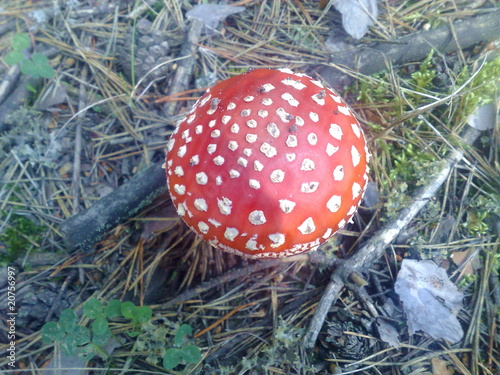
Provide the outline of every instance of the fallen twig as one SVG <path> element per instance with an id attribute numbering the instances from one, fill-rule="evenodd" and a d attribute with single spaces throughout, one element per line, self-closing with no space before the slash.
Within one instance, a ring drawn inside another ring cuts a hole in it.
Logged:
<path id="1" fill-rule="evenodd" d="M 181 50 L 181 56 L 186 58 L 180 61 L 178 64 L 174 78 L 170 86 L 169 95 L 176 94 L 184 91 L 188 89 L 190 77 L 191 77 L 196 60 L 196 53 L 203 28 L 204 25 L 202 21 L 196 18 L 192 18 L 189 29 L 186 35 L 184 43 Z M 164 110 L 167 115 L 174 115 L 178 102 L 169 102 L 165 104 Z"/>
<path id="2" fill-rule="evenodd" d="M 444 54 L 467 48 L 479 43 L 496 40 L 500 37 L 500 9 L 490 13 L 457 21 L 446 26 L 442 26 L 428 31 L 413 33 L 397 39 L 392 43 L 383 43 L 373 46 L 364 45 L 336 52 L 331 55 L 328 65 L 318 68 L 319 75 L 333 87 L 340 90 L 347 84 L 348 74 L 354 71 L 366 75 L 377 73 L 387 68 L 389 62 L 393 65 L 400 65 L 412 61 L 419 61 L 423 59 L 434 49 L 440 53 Z"/>
<path id="3" fill-rule="evenodd" d="M 326 288 L 303 340 L 303 347 L 309 350 L 313 348 L 328 312 L 332 305 L 337 299 L 349 276 L 353 272 L 358 272 L 367 267 L 374 261 L 383 255 L 386 248 L 398 235 L 403 228 L 408 225 L 411 221 L 437 192 L 446 179 L 453 168 L 465 156 L 461 150 L 454 149 L 442 160 L 436 169 L 436 173 L 431 177 L 429 183 L 421 188 L 416 194 L 408 206 L 401 210 L 398 216 L 391 222 L 386 225 L 351 257 L 331 274 L 331 280 Z M 460 138 L 465 145 L 471 145 L 479 136 L 481 132 L 469 126 Z"/>
<path id="4" fill-rule="evenodd" d="M 217 287 L 223 284 L 237 279 L 241 279 L 244 277 L 262 270 L 278 266 L 284 263 L 304 261 L 316 264 L 322 264 L 328 266 L 332 266 L 342 264 L 343 260 L 334 258 L 327 258 L 323 252 L 317 251 L 286 258 L 273 260 L 261 260 L 248 266 L 234 270 L 214 279 L 207 281 L 192 289 L 187 290 L 178 296 L 160 305 L 160 309 L 166 309 L 178 304 L 182 303 L 206 291 Z"/>
<path id="5" fill-rule="evenodd" d="M 166 178 L 165 171 L 160 164 L 155 164 L 136 175 L 107 196 L 103 197 L 86 210 L 76 215 L 69 218 L 61 224 L 61 228 L 66 244 L 69 248 L 82 247 L 84 250 L 89 248 L 108 230 L 118 223 L 136 214 L 161 192 L 166 190 Z"/>

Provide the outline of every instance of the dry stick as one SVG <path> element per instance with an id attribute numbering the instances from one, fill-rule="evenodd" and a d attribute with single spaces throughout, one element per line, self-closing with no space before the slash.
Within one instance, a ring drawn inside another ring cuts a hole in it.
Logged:
<path id="1" fill-rule="evenodd" d="M 196 60 L 197 45 L 199 42 L 204 25 L 202 21 L 194 17 L 191 21 L 190 26 L 180 53 L 181 57 L 187 57 L 178 63 L 178 65 L 174 78 L 169 89 L 169 95 L 171 95 L 186 91 L 189 86 L 189 81 L 191 77 Z M 168 116 L 175 115 L 178 102 L 174 101 L 166 104 L 164 110 Z"/>
<path id="2" fill-rule="evenodd" d="M 143 208 L 152 202 L 153 199 L 166 190 L 166 176 L 161 164 L 154 164 L 137 174 L 110 194 L 102 198 L 96 202 L 88 209 L 80 213 L 69 218 L 62 223 L 60 228 L 65 240 L 66 245 L 71 249 L 81 245 L 83 250 L 89 249 L 94 243 L 98 241 L 105 232 L 111 229 L 117 224 L 136 214 Z"/>
<path id="3" fill-rule="evenodd" d="M 265 269 L 278 266 L 284 263 L 297 262 L 307 262 L 315 264 L 322 264 L 328 267 L 336 266 L 343 264 L 343 260 L 339 259 L 326 257 L 324 253 L 320 251 L 317 251 L 276 260 L 261 260 L 248 266 L 231 271 L 223 275 L 205 282 L 195 287 L 184 292 L 173 299 L 159 306 L 162 309 L 166 309 L 178 304 L 182 303 L 206 291 L 217 287 L 222 284 L 238 279 L 241 279 L 253 273 L 255 273 Z"/>
<path id="4" fill-rule="evenodd" d="M 328 312 L 337 299 L 346 281 L 351 273 L 360 271 L 382 256 L 386 248 L 396 237 L 405 226 L 414 218 L 430 199 L 434 197 L 441 186 L 446 180 L 453 167 L 465 156 L 462 151 L 455 149 L 450 151 L 447 157 L 440 161 L 437 171 L 430 179 L 429 183 L 421 188 L 415 195 L 408 207 L 401 210 L 396 219 L 385 226 L 342 265 L 334 271 L 316 310 L 302 344 L 305 349 L 313 349 Z M 463 143 L 470 146 L 479 136 L 481 132 L 471 127 L 467 127 L 461 138 Z"/>
<path id="5" fill-rule="evenodd" d="M 4 76 L 1 83 L 0 84 L 0 103 L 2 103 L 7 96 L 11 91 L 16 84 L 18 79 L 19 79 L 20 73 L 20 69 L 18 65 L 13 65 L 15 66 L 10 67 L 6 74 Z"/>
<path id="6" fill-rule="evenodd" d="M 386 69 L 389 64 L 398 65 L 413 61 L 420 61 L 426 57 L 433 48 L 443 54 L 471 47 L 477 43 L 497 40 L 500 36 L 500 9 L 486 14 L 457 21 L 449 25 L 443 26 L 427 31 L 413 33 L 396 39 L 392 42 L 382 43 L 372 46 L 363 45 L 336 52 L 330 56 L 329 66 L 320 67 L 318 71 L 321 77 L 336 89 L 342 89 L 347 83 L 347 75 L 341 71 L 355 71 L 367 75 L 373 74 Z"/>
<path id="7" fill-rule="evenodd" d="M 82 121 L 85 111 L 82 111 L 85 106 L 85 85 L 87 78 L 88 69 L 85 66 L 82 73 L 82 82 L 80 83 L 79 98 L 79 114 L 78 116 L 79 120 L 77 123 L 75 131 L 75 143 L 73 167 L 72 184 L 73 205 L 72 210 L 73 215 L 77 214 L 81 210 L 79 205 L 80 201 L 80 182 L 81 162 L 82 140 Z"/>
<path id="8" fill-rule="evenodd" d="M 193 298 L 206 291 L 214 288 L 221 284 L 232 281 L 232 280 L 241 279 L 253 273 L 282 264 L 280 260 L 271 260 L 269 261 L 264 261 L 253 264 L 249 266 L 232 271 L 221 276 L 203 283 L 192 289 L 187 290 L 175 298 L 159 306 L 160 309 L 166 309 Z"/>

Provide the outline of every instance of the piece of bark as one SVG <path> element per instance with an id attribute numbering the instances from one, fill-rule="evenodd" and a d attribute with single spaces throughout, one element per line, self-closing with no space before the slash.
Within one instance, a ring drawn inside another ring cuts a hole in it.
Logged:
<path id="1" fill-rule="evenodd" d="M 372 46 L 358 46 L 336 52 L 331 55 L 328 66 L 319 67 L 316 72 L 335 89 L 339 90 L 349 83 L 349 79 L 345 72 L 347 70 L 355 71 L 367 75 L 373 74 L 387 69 L 391 65 L 399 65 L 413 61 L 420 61 L 426 58 L 432 49 L 439 53 L 444 54 L 471 47 L 476 44 L 492 41 L 500 38 L 500 9 L 490 13 L 462 20 L 458 20 L 448 25 L 425 31 L 412 33 L 397 39 L 393 42 L 389 42 Z"/>
<path id="2" fill-rule="evenodd" d="M 154 198 L 167 189 L 165 171 L 160 164 L 154 164 L 136 175 L 112 192 L 94 203 L 91 207 L 82 212 L 67 219 L 60 226 L 65 242 L 69 249 L 79 247 L 83 250 L 87 250 L 96 242 L 100 239 L 105 232 L 111 229 L 117 224 L 136 214 L 144 207 L 151 203 Z"/>

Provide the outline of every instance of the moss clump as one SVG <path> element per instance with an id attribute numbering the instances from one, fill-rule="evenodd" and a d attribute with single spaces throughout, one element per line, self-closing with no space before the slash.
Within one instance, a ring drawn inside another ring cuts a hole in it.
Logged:
<path id="1" fill-rule="evenodd" d="M 8 222 L 0 233 L 0 244 L 6 248 L 0 255 L 0 263 L 10 263 L 20 256 L 26 251 L 42 240 L 42 234 L 45 229 L 44 227 L 36 224 L 25 215 L 10 213 L 7 211 L 0 211 L 0 220 L 4 223 Z"/>

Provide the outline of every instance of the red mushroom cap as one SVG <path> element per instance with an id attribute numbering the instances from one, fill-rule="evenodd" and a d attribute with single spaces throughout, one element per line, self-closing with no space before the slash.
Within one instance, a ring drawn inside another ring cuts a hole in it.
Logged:
<path id="1" fill-rule="evenodd" d="M 346 224 L 357 210 L 368 179 L 368 154 L 365 139 L 359 123 L 341 98 L 332 90 L 303 74 L 296 74 L 289 70 L 256 69 L 220 82 L 204 94 L 180 123 L 168 143 L 166 166 L 169 191 L 179 214 L 190 228 L 214 246 L 226 251 L 253 258 L 271 258 L 289 256 L 315 249 Z"/>

